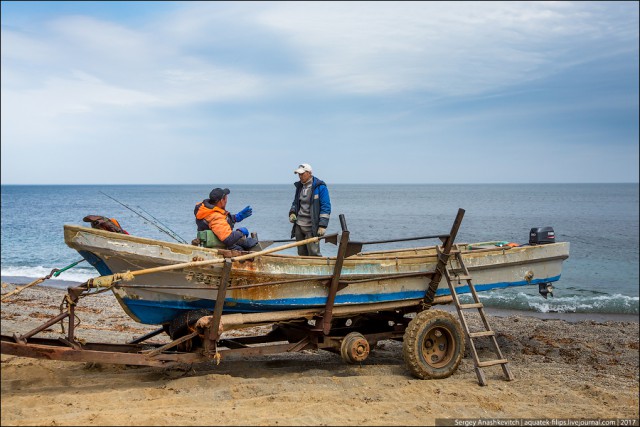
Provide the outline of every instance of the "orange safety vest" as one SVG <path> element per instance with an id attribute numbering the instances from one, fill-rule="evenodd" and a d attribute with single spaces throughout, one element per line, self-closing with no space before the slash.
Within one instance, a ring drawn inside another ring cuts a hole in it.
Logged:
<path id="1" fill-rule="evenodd" d="M 230 236 L 233 231 L 228 221 L 229 212 L 216 206 L 212 209 L 206 207 L 203 202 L 200 206 L 196 214 L 196 219 L 201 219 L 207 222 L 209 227 L 219 240 L 223 241 Z"/>

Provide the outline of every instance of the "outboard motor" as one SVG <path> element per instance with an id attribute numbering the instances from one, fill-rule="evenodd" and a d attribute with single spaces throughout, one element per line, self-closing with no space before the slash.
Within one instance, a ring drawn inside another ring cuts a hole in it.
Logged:
<path id="1" fill-rule="evenodd" d="M 549 295 L 553 298 L 553 288 L 551 283 L 539 283 L 539 293 L 546 299 L 547 299 L 547 295 Z"/>
<path id="2" fill-rule="evenodd" d="M 539 227 L 537 228 L 531 228 L 530 233 L 529 240 L 529 244 L 532 245 L 544 244 L 555 243 L 555 235 L 554 231 L 552 227 Z"/>

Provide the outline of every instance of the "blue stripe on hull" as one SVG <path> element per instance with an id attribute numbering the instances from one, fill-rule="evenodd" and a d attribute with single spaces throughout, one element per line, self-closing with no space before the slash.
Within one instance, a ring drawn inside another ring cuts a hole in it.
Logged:
<path id="1" fill-rule="evenodd" d="M 169 322 L 178 315 L 186 311 L 200 309 L 213 310 L 216 301 L 204 299 L 186 302 L 178 300 L 152 301 L 122 298 L 122 302 L 141 323 L 158 325 Z M 250 300 L 237 300 L 227 299 L 225 303 L 224 312 L 228 314 L 233 313 L 245 313 L 287 310 L 324 306 L 327 297 L 312 297 L 310 298 L 294 298 L 267 300 L 257 302 Z M 335 305 L 360 304 L 408 300 L 422 298 L 425 292 L 416 290 L 392 293 L 374 294 L 348 294 L 336 296 Z M 549 278 L 532 280 L 531 282 L 522 281 L 514 282 L 504 282 L 475 285 L 476 291 L 480 292 L 495 289 L 559 281 L 560 275 Z M 460 286 L 456 287 L 457 293 L 470 293 L 469 286 Z M 450 295 L 449 288 L 437 290 L 436 295 L 441 296 Z"/>

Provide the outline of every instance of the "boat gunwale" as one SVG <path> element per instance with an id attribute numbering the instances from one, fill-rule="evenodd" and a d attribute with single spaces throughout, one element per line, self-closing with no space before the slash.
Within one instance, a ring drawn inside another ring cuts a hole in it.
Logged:
<path id="1" fill-rule="evenodd" d="M 75 243 L 66 240 L 66 231 L 88 233 L 108 238 L 114 238 L 140 244 L 146 244 L 167 247 L 174 252 L 186 254 L 185 248 L 206 252 L 218 257 L 224 257 L 217 249 L 201 247 L 188 244 L 176 243 L 144 237 L 128 235 L 71 224 L 64 224 L 65 242 L 70 246 Z M 386 251 L 362 252 L 346 258 L 345 261 L 358 261 L 369 262 L 379 260 L 404 260 L 423 259 L 427 257 L 437 257 L 436 245 L 423 247 L 391 249 Z M 515 247 L 502 247 L 475 249 L 465 249 L 461 250 L 462 255 L 493 252 L 502 253 L 516 249 L 540 248 L 553 247 L 559 245 L 568 245 L 568 242 L 556 242 L 550 244 L 530 246 L 526 245 Z M 270 253 L 259 257 L 264 258 L 269 258 L 301 261 L 324 265 L 328 262 L 337 260 L 335 256 L 320 257 Z M 424 253 L 406 254 L 398 254 L 399 252 L 415 252 L 419 251 Z M 473 243 L 460 243 L 459 246 L 475 245 Z M 565 260 L 570 255 L 561 255 Z"/>

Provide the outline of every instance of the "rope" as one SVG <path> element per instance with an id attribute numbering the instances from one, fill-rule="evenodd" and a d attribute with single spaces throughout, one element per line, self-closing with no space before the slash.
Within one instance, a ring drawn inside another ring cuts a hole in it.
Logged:
<path id="1" fill-rule="evenodd" d="M 17 288 L 12 291 L 5 294 L 1 297 L 0 301 L 4 302 L 11 296 L 18 294 L 24 290 L 30 287 L 34 286 L 43 282 L 51 278 L 52 276 L 57 277 L 63 272 L 73 267 L 83 261 L 86 260 L 82 259 L 71 264 L 61 269 L 54 268 L 48 275 L 38 279 L 22 287 Z"/>
<path id="2" fill-rule="evenodd" d="M 78 304 L 72 300 L 68 292 L 64 297 L 59 307 L 60 313 L 63 313 L 65 310 L 66 305 L 66 312 L 71 316 L 71 307 Z M 81 323 L 81 319 L 74 313 L 75 320 L 78 321 L 74 324 L 74 328 L 77 328 Z M 64 323 L 61 319 L 60 324 L 63 336 L 66 332 L 65 331 Z M 70 320 L 73 317 L 69 316 Z"/>
<path id="3" fill-rule="evenodd" d="M 59 276 L 61 273 L 75 266 L 81 262 L 85 261 L 85 259 L 84 259 L 77 261 L 61 269 L 54 269 L 55 273 L 52 272 L 55 277 Z"/>

